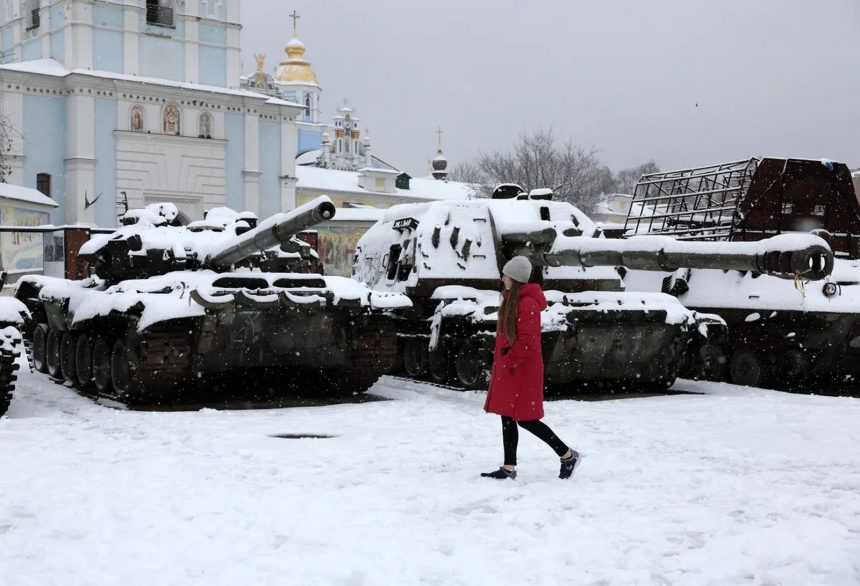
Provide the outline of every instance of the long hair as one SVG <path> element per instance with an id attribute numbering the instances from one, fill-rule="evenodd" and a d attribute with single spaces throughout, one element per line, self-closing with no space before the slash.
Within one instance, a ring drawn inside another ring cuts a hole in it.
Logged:
<path id="1" fill-rule="evenodd" d="M 512 285 L 505 300 L 504 296 L 499 309 L 498 331 L 503 332 L 511 345 L 515 343 L 517 339 L 517 312 L 520 295 L 520 289 L 522 284 L 517 281 L 513 280 Z"/>

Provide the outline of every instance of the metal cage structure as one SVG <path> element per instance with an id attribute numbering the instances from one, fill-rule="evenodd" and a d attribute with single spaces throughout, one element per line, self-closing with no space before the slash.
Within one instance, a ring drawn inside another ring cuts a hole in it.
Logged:
<path id="1" fill-rule="evenodd" d="M 759 164 L 759 158 L 753 158 L 703 167 L 642 175 L 635 188 L 629 214 L 625 222 L 624 235 L 631 236 L 637 234 L 656 234 L 672 236 L 680 240 L 730 241 L 735 226 L 737 207 L 744 197 Z"/>

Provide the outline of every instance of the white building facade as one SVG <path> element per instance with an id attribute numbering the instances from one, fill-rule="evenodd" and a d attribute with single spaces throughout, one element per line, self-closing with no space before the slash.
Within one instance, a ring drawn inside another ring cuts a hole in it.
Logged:
<path id="1" fill-rule="evenodd" d="M 296 119 L 304 114 L 302 105 L 239 88 L 239 0 L 0 0 L 0 62 L 0 110 L 18 131 L 11 152 L 9 182 L 41 190 L 59 204 L 51 216 L 52 223 L 87 223 L 111 228 L 125 207 L 137 207 L 157 201 L 172 201 L 190 218 L 200 218 L 205 209 L 223 205 L 265 216 L 295 207 Z"/>

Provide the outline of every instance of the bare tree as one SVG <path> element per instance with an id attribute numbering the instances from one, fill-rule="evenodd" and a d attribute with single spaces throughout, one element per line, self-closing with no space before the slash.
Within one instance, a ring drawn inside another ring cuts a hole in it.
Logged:
<path id="1" fill-rule="evenodd" d="M 643 174 L 659 172 L 660 168 L 653 159 L 647 162 L 637 166 L 621 170 L 615 175 L 616 190 L 620 193 L 632 194 L 636 184 Z"/>
<path id="2" fill-rule="evenodd" d="M 610 192 L 614 189 L 614 179 L 611 170 L 600 162 L 593 150 L 586 150 L 574 144 L 572 139 L 558 144 L 551 130 L 537 130 L 531 134 L 521 136 L 511 152 L 479 153 L 476 159 L 457 166 L 452 172 L 452 179 L 481 185 L 483 193 L 487 194 L 499 183 L 517 183 L 526 190 L 548 187 L 554 189 L 556 199 L 570 202 L 588 212 L 593 210 L 600 198 L 601 193 Z"/>
<path id="3" fill-rule="evenodd" d="M 0 113 L 0 183 L 5 183 L 11 171 L 11 167 L 9 163 L 9 155 L 12 149 L 13 143 L 13 138 L 17 132 L 12 124 L 11 120 L 6 116 Z"/>
<path id="4" fill-rule="evenodd" d="M 470 184 L 475 189 L 475 198 L 487 198 L 491 195 L 493 186 L 491 181 L 475 162 L 467 161 L 453 167 L 449 173 L 449 180 Z"/>

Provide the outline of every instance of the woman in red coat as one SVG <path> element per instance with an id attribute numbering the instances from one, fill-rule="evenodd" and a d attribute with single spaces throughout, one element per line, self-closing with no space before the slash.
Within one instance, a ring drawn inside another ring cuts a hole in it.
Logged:
<path id="1" fill-rule="evenodd" d="M 548 306 L 540 285 L 528 282 L 533 268 L 527 257 L 517 256 L 508 261 L 503 268 L 503 300 L 499 309 L 494 359 L 490 384 L 484 408 L 487 412 L 501 415 L 505 464 L 494 472 L 482 473 L 481 476 L 498 479 L 516 478 L 516 455 L 518 440 L 518 426 L 527 430 L 548 444 L 561 458 L 560 479 L 569 478 L 580 460 L 579 454 L 561 441 L 547 425 L 539 420 L 544 416 L 543 403 L 544 372 L 541 345 L 541 326 L 540 313 Z"/>

